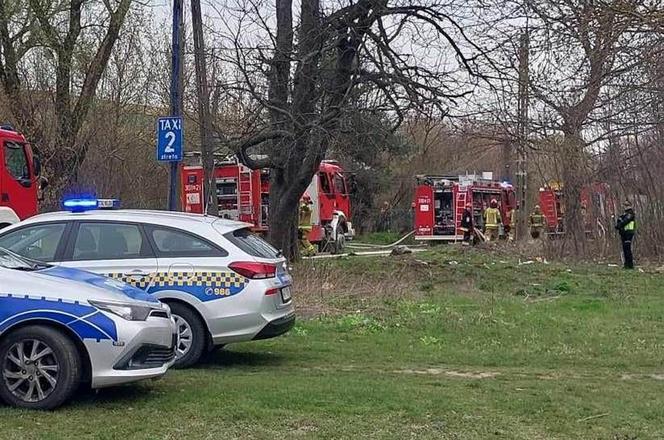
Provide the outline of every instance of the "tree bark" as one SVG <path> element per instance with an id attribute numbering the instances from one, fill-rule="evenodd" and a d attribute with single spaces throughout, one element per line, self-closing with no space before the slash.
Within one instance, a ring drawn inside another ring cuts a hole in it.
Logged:
<path id="1" fill-rule="evenodd" d="M 585 145 L 579 130 L 565 130 L 564 132 L 562 162 L 563 162 L 562 173 L 562 179 L 564 184 L 563 191 L 564 196 L 563 205 L 565 210 L 564 215 L 564 226 L 566 238 L 574 245 L 575 254 L 582 255 L 585 251 L 585 226 L 582 218 L 581 199 L 582 188 L 588 183 L 587 175 L 588 171 L 586 165 L 586 157 L 584 149 Z"/>

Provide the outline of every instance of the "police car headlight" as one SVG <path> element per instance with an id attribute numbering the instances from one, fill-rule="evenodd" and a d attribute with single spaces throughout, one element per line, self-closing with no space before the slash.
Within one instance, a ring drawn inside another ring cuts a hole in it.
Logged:
<path id="1" fill-rule="evenodd" d="M 125 319 L 131 321 L 145 321 L 149 315 L 152 309 L 151 307 L 133 304 L 97 301 L 89 301 L 90 304 L 101 310 L 112 313 Z"/>

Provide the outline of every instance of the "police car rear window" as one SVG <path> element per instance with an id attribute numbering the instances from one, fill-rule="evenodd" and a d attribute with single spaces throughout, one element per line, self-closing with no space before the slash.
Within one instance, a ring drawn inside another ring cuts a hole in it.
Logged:
<path id="1" fill-rule="evenodd" d="M 225 234 L 224 237 L 243 251 L 252 256 L 262 258 L 268 258 L 270 259 L 279 258 L 281 253 L 266 241 L 246 228 L 244 229 L 238 229 Z"/>

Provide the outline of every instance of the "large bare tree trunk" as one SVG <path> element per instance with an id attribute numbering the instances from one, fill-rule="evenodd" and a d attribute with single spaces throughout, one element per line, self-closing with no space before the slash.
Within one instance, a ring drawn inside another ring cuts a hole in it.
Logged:
<path id="1" fill-rule="evenodd" d="M 209 89 L 207 81 L 207 72 L 206 65 L 205 48 L 200 0 L 191 0 L 192 19 L 194 46 L 194 52 L 196 71 L 196 79 L 197 87 L 200 135 L 202 159 L 204 171 L 204 187 L 203 191 L 204 197 L 204 206 L 207 214 L 218 215 L 218 204 L 216 190 L 216 180 L 214 174 L 214 162 L 213 147 L 211 144 L 211 129 L 209 95 Z"/>
<path id="2" fill-rule="evenodd" d="M 442 76 L 423 67 L 412 66 L 410 57 L 398 55 L 394 43 L 399 33 L 416 21 L 431 27 L 434 33 L 450 41 L 440 23 L 453 20 L 435 5 L 388 6 L 388 0 L 362 0 L 322 11 L 320 0 L 303 0 L 298 3 L 297 45 L 294 45 L 293 0 L 275 0 L 276 20 L 276 33 L 270 30 L 270 40 L 274 45 L 271 59 L 264 64 L 269 66 L 267 97 L 255 91 L 263 88 L 250 80 L 255 70 L 247 70 L 243 47 L 236 42 L 238 66 L 246 76 L 247 88 L 269 117 L 268 125 L 246 139 L 230 145 L 244 163 L 254 169 L 264 167 L 271 169 L 269 240 L 290 258 L 297 257 L 297 223 L 299 199 L 315 175 L 333 137 L 338 134 L 350 102 L 382 109 L 391 108 L 402 118 L 405 114 L 400 107 L 422 110 L 433 107 L 446 112 L 442 103 L 450 90 L 438 82 Z M 264 144 L 260 157 L 247 154 L 248 148 Z M 370 89 L 378 92 L 367 104 L 363 99 Z M 392 27 L 387 17 L 394 17 L 399 26 Z M 468 66 L 466 58 L 458 49 L 457 56 Z M 360 58 L 360 52 L 365 53 L 364 63 Z"/>
<path id="3" fill-rule="evenodd" d="M 564 218 L 565 237 L 572 242 L 576 254 L 583 254 L 585 251 L 585 227 L 582 216 L 581 201 L 581 193 L 583 188 L 588 182 L 587 176 L 586 157 L 584 149 L 585 144 L 578 132 L 570 132 L 565 134 L 561 156 L 563 164 L 562 169 L 562 178 L 564 185 L 564 207 L 565 211 Z"/>

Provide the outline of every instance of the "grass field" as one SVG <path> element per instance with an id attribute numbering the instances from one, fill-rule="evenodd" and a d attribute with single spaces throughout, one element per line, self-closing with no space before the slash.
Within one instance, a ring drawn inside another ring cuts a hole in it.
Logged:
<path id="1" fill-rule="evenodd" d="M 547 264 L 535 261 L 522 264 L 496 253 L 449 247 L 405 257 L 359 258 L 304 263 L 296 267 L 297 301 L 303 318 L 288 336 L 269 341 L 235 345 L 211 356 L 204 365 L 188 371 L 173 371 L 160 381 L 81 395 L 73 403 L 51 414 L 0 408 L 0 439 L 113 438 L 139 439 L 300 438 L 549 439 L 664 439 L 664 275 L 648 271 L 627 273 L 609 266 Z"/>

